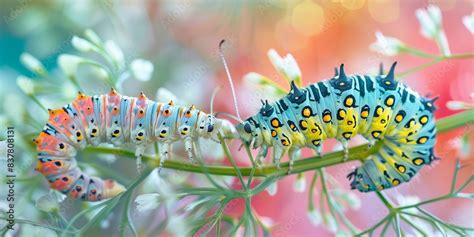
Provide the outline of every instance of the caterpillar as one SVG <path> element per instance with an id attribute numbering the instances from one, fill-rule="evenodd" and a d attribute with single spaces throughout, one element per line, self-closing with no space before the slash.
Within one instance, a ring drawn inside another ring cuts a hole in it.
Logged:
<path id="1" fill-rule="evenodd" d="M 42 132 L 34 140 L 38 154 L 36 170 L 46 177 L 51 187 L 74 199 L 79 199 L 83 201 L 97 201 L 113 197 L 124 191 L 125 187 L 113 180 L 104 180 L 98 177 L 92 177 L 82 172 L 78 166 L 75 158 L 77 151 L 89 145 L 96 146 L 102 143 L 110 143 L 116 146 L 128 144 L 136 148 L 135 154 L 139 163 L 147 145 L 153 143 L 158 142 L 160 150 L 160 170 L 164 161 L 168 158 L 172 143 L 179 140 L 184 141 L 184 146 L 191 163 L 197 148 L 198 138 L 215 139 L 218 132 L 229 133 L 231 128 L 221 119 L 196 109 L 194 105 L 188 108 L 174 105 L 173 101 L 166 103 L 160 103 L 149 100 L 142 92 L 139 97 L 122 96 L 112 88 L 110 92 L 102 95 L 88 96 L 80 92 L 77 98 L 71 103 L 59 109 L 49 110 L 49 119 Z"/>
<path id="2" fill-rule="evenodd" d="M 280 160 L 287 152 L 290 158 L 289 169 L 290 173 L 299 150 L 305 146 L 315 150 L 321 155 L 322 143 L 329 138 L 336 138 L 343 146 L 346 159 L 348 155 L 347 142 L 359 133 L 372 144 L 379 140 L 382 144 L 380 150 L 364 161 L 362 165 L 349 174 L 347 178 L 351 181 L 351 188 L 364 192 L 387 189 L 409 181 L 420 169 L 423 165 L 431 163 L 435 158 L 433 150 L 436 138 L 436 131 L 433 114 L 435 110 L 434 101 L 438 98 L 430 99 L 421 96 L 402 83 L 395 80 L 395 62 L 391 67 L 387 75 L 383 75 L 383 68 L 378 76 L 360 75 L 346 75 L 343 64 L 335 71 L 335 75 L 331 79 L 313 84 L 301 89 L 292 80 L 289 94 L 273 103 L 263 102 L 260 112 L 237 125 L 236 128 L 243 142 L 251 145 L 254 149 L 259 148 L 258 157 L 265 157 L 271 146 L 274 163 L 279 167 Z"/>

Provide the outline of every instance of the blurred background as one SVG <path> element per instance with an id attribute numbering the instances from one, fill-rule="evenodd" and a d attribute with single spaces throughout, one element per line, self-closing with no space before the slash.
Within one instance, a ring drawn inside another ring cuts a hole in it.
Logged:
<path id="1" fill-rule="evenodd" d="M 183 105 L 196 104 L 198 108 L 208 112 L 212 91 L 219 85 L 222 89 L 215 99 L 215 110 L 235 113 L 226 76 L 218 54 L 218 42 L 226 38 L 225 52 L 236 87 L 240 112 L 243 117 L 251 116 L 258 111 L 261 99 L 276 99 L 242 78 L 246 73 L 254 71 L 272 78 L 286 90 L 289 84 L 277 74 L 267 56 L 268 49 L 273 48 L 283 56 L 290 52 L 299 64 L 305 85 L 332 77 L 334 67 L 344 62 L 347 73 L 375 73 L 380 63 L 388 65 L 398 60 L 397 70 L 401 72 L 427 62 L 427 59 L 405 54 L 389 56 L 370 50 L 368 46 L 376 41 L 375 32 L 379 31 L 417 49 L 434 54 L 440 54 L 436 43 L 422 36 L 415 11 L 433 4 L 441 8 L 445 33 L 452 53 L 473 53 L 474 49 L 472 34 L 463 26 L 462 17 L 471 14 L 474 2 L 470 0 L 391 1 L 381 0 L 283 1 L 266 0 L 252 1 L 124 1 L 101 0 L 67 1 L 25 0 L 21 1 L 1 1 L 0 6 L 0 120 L 2 132 L 7 125 L 14 125 L 19 135 L 35 135 L 47 120 L 47 114 L 19 89 L 16 80 L 19 75 L 25 75 L 33 80 L 39 99 L 45 106 L 55 108 L 71 101 L 77 91 L 58 69 L 57 58 L 62 53 L 81 54 L 70 44 L 74 34 L 83 37 L 85 29 L 91 29 L 104 40 L 111 40 L 122 50 L 124 64 L 128 65 L 137 57 L 153 63 L 151 76 L 142 80 L 136 75 L 122 81 L 121 93 L 134 97 L 142 90 L 151 99 L 160 100 L 159 88 L 165 88 L 175 95 Z M 446 193 L 450 185 L 455 159 L 461 159 L 462 163 L 471 165 L 461 173 L 460 179 L 466 179 L 474 172 L 472 154 L 461 149 L 462 137 L 473 137 L 471 127 L 454 130 L 439 136 L 435 152 L 443 159 L 422 170 L 412 182 L 385 192 L 394 199 L 401 195 L 416 196 L 422 199 Z M 259 215 L 277 226 L 272 231 L 274 236 L 335 235 L 321 225 L 315 226 L 307 218 L 308 192 L 296 193 L 293 187 L 295 177 L 289 176 L 278 182 L 278 192 L 274 197 L 265 192 L 255 197 L 252 204 Z M 446 107 L 446 101 L 456 100 L 472 103 L 474 60 L 468 59 L 445 61 L 407 76 L 403 81 L 422 95 L 438 96 L 436 118 L 441 118 L 455 113 Z M 21 175 L 26 181 L 18 184 L 18 206 L 17 214 L 19 218 L 40 221 L 48 215 L 34 207 L 36 200 L 49 191 L 45 179 L 33 171 L 36 157 L 27 142 L 20 142 L 26 151 L 19 154 L 17 160 Z M 361 201 L 360 209 L 348 210 L 348 216 L 360 229 L 364 229 L 378 221 L 386 212 L 374 194 L 364 194 L 353 192 Z M 467 226 L 474 226 L 474 207 L 471 202 L 452 200 L 429 206 L 428 210 L 449 221 Z M 97 73 L 78 72 L 78 79 L 86 94 L 103 94 L 111 88 L 97 79 Z M 46 84 L 20 62 L 20 54 L 27 52 L 40 60 L 52 76 Z M 99 161 L 124 173 L 125 179 L 135 177 L 134 161 L 113 158 L 113 162 Z M 357 164 L 349 163 L 327 169 L 340 183 L 343 189 L 348 191 L 349 185 L 345 177 Z M 113 215 L 91 232 L 97 236 L 113 234 L 118 224 Z M 47 235 L 39 227 L 24 225 L 14 234 L 22 236 Z M 250 165 L 244 151 L 238 151 L 240 142 L 232 143 L 232 152 L 237 155 L 239 165 Z M 143 214 L 133 214 L 139 229 L 146 229 Z M 72 204 L 63 215 L 69 217 L 82 208 L 79 204 Z M 328 141 L 324 152 L 341 149 L 336 143 Z M 236 215 L 241 212 L 241 204 L 237 203 L 227 211 Z M 306 172 L 308 183 L 313 172 Z M 223 163 L 218 158 L 208 163 Z M 355 140 L 352 145 L 364 142 Z"/>

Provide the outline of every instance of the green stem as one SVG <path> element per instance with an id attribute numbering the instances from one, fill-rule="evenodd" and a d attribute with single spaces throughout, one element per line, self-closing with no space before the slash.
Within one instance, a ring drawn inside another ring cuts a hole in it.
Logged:
<path id="1" fill-rule="evenodd" d="M 308 158 L 295 161 L 292 174 L 294 174 L 329 166 L 335 165 L 356 160 L 363 161 L 373 154 L 377 153 L 384 141 L 380 141 L 369 149 L 366 144 L 354 147 L 349 150 L 350 157 L 344 162 L 344 155 L 343 151 L 335 152 L 323 155 L 323 157 L 315 156 Z M 239 172 L 242 176 L 251 176 L 253 167 L 239 167 L 236 169 L 232 166 L 206 166 L 205 171 L 201 166 L 179 161 L 167 160 L 164 164 L 165 168 L 185 171 L 197 173 L 203 173 L 207 172 L 213 175 L 238 176 Z M 474 110 L 468 110 L 439 120 L 436 125 L 438 133 L 444 132 L 467 125 L 474 124 Z M 288 175 L 285 168 L 288 167 L 288 162 L 283 162 L 280 169 L 273 165 L 262 166 L 261 168 L 254 170 L 253 175 L 258 177 L 273 176 L 284 176 Z M 83 151 L 87 153 L 102 153 L 118 155 L 133 159 L 135 159 L 135 155 L 133 151 L 125 150 L 117 148 L 95 147 L 86 147 Z M 150 162 L 153 166 L 158 167 L 159 163 L 159 159 L 155 159 L 150 156 L 144 155 L 142 159 Z M 227 148 L 225 153 L 230 153 Z"/>
<path id="2" fill-rule="evenodd" d="M 426 53 L 415 49 L 409 48 L 407 48 L 405 52 L 410 53 L 421 57 L 428 58 L 432 59 L 432 60 L 428 62 L 412 68 L 397 74 L 397 78 L 402 78 L 419 71 L 433 65 L 441 62 L 445 60 L 456 59 L 474 58 L 474 53 L 464 53 L 460 54 L 444 55 L 439 56 Z"/>

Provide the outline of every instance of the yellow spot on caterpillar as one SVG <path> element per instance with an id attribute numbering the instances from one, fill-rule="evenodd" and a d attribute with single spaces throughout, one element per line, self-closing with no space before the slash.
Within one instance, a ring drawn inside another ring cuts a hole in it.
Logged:
<path id="1" fill-rule="evenodd" d="M 386 105 L 391 107 L 392 105 L 393 107 L 394 102 L 394 98 L 392 97 L 388 97 L 385 102 Z"/>
<path id="2" fill-rule="evenodd" d="M 395 117 L 396 122 L 398 122 L 398 123 L 402 121 L 403 119 L 403 115 L 399 114 Z"/>
<path id="3" fill-rule="evenodd" d="M 424 160 L 421 158 L 417 158 L 413 160 L 413 163 L 418 166 L 422 165 L 423 163 L 424 165 Z"/>
<path id="4" fill-rule="evenodd" d="M 397 167 L 398 171 L 400 171 L 401 173 L 405 173 L 406 169 L 406 167 L 402 165 L 400 165 L 399 167 L 398 165 L 398 169 Z"/>
<path id="5" fill-rule="evenodd" d="M 391 83 L 391 82 L 387 80 L 386 82 L 385 80 L 385 83 L 386 85 L 390 85 Z"/>
<path id="6" fill-rule="evenodd" d="M 329 114 L 327 114 L 323 116 L 323 121 L 327 123 L 329 123 L 331 120 L 331 115 Z"/>
<path id="7" fill-rule="evenodd" d="M 277 128 L 279 127 L 280 123 L 280 121 L 276 118 L 275 118 L 271 120 L 271 123 L 272 127 Z"/>
<path id="8" fill-rule="evenodd" d="M 345 133 L 343 134 L 344 138 L 348 139 L 351 138 L 352 133 Z"/>
<path id="9" fill-rule="evenodd" d="M 421 124 L 424 125 L 428 122 L 428 117 L 426 116 L 422 116 L 419 121 L 420 121 Z"/>
<path id="10" fill-rule="evenodd" d="M 376 112 L 377 115 L 381 115 L 383 111 L 384 110 L 380 107 L 378 107 L 376 111 Z"/>
<path id="11" fill-rule="evenodd" d="M 423 144 L 427 142 L 428 138 L 426 137 L 422 137 L 418 139 L 418 143 L 421 144 Z"/>
<path id="12" fill-rule="evenodd" d="M 339 109 L 338 115 L 339 113 L 339 118 L 340 116 L 343 120 L 346 115 L 346 111 L 341 109 L 340 111 Z"/>
<path id="13" fill-rule="evenodd" d="M 374 138 L 377 138 L 382 134 L 378 131 L 374 131 L 372 134 Z"/>
<path id="14" fill-rule="evenodd" d="M 392 184 L 395 186 L 399 185 L 400 183 L 401 182 L 397 179 L 393 179 L 395 180 L 392 180 Z"/>
<path id="15" fill-rule="evenodd" d="M 307 129 L 308 127 L 308 123 L 304 120 L 300 122 L 301 128 L 303 129 Z"/>
<path id="16" fill-rule="evenodd" d="M 91 131 L 91 137 L 96 137 L 97 133 L 97 129 L 95 128 L 94 127 Z"/>
<path id="17" fill-rule="evenodd" d="M 277 136 L 277 132 L 274 130 L 273 129 L 271 133 L 272 137 L 276 137 Z"/>
<path id="18" fill-rule="evenodd" d="M 76 131 L 76 136 L 78 142 L 79 140 L 79 142 L 83 140 L 83 138 L 82 133 L 78 131 L 77 133 Z"/>
<path id="19" fill-rule="evenodd" d="M 384 189 L 382 185 L 381 185 L 376 188 L 380 191 Z"/>
<path id="20" fill-rule="evenodd" d="M 361 117 L 365 119 L 366 118 L 368 117 L 369 113 L 367 110 L 365 110 L 361 112 Z"/>
<path id="21" fill-rule="evenodd" d="M 281 140 L 282 145 L 287 146 L 289 146 L 289 144 L 288 140 L 284 139 Z"/>
<path id="22" fill-rule="evenodd" d="M 306 108 L 303 109 L 302 113 L 303 117 L 310 117 L 311 115 L 311 109 L 306 107 Z"/>
<path id="23" fill-rule="evenodd" d="M 348 97 L 346 98 L 344 103 L 346 107 L 349 107 L 353 105 L 354 101 L 355 100 L 351 97 Z"/>

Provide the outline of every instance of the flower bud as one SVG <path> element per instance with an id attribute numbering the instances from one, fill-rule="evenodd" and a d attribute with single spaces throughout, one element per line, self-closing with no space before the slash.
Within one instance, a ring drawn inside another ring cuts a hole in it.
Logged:
<path id="1" fill-rule="evenodd" d="M 471 15 L 464 16 L 462 20 L 464 25 L 469 31 L 472 34 L 474 34 L 474 12 L 472 12 Z"/>
<path id="2" fill-rule="evenodd" d="M 278 182 L 273 182 L 273 183 L 269 185 L 266 189 L 266 190 L 270 196 L 275 196 L 277 192 L 278 186 L 277 187 Z"/>
<path id="3" fill-rule="evenodd" d="M 34 93 L 34 85 L 31 79 L 27 77 L 23 76 L 18 76 L 16 82 L 19 87 L 25 94 L 29 95 L 33 95 Z"/>
<path id="4" fill-rule="evenodd" d="M 73 36 L 72 41 L 72 43 L 73 47 L 82 52 L 87 52 L 94 51 L 98 48 L 90 42 L 82 38 L 75 36 Z"/>
<path id="5" fill-rule="evenodd" d="M 23 65 L 29 70 L 39 75 L 44 75 L 46 74 L 46 70 L 43 64 L 35 57 L 28 53 L 22 53 L 20 56 L 20 60 Z"/>
<path id="6" fill-rule="evenodd" d="M 160 195 L 157 193 L 151 193 L 147 194 L 144 194 L 140 195 L 135 198 L 135 202 L 137 203 L 137 210 L 142 213 L 147 211 L 152 210 L 157 208 L 159 204 Z"/>
<path id="7" fill-rule="evenodd" d="M 376 42 L 373 43 L 368 47 L 372 50 L 381 54 L 388 56 L 393 56 L 399 54 L 401 51 L 405 46 L 401 41 L 396 38 L 384 36 L 382 32 L 378 31 L 375 34 L 376 38 Z"/>
<path id="8" fill-rule="evenodd" d="M 301 71 L 294 57 L 290 54 L 287 54 L 283 59 L 274 49 L 270 49 L 268 52 L 268 56 L 270 60 L 273 65 L 285 78 L 288 82 L 295 81 L 300 85 L 301 81 L 302 76 Z"/>
<path id="9" fill-rule="evenodd" d="M 295 192 L 297 192 L 301 193 L 305 191 L 306 187 L 306 179 L 303 173 L 299 173 L 301 174 L 298 174 L 297 178 L 294 183 L 294 185 L 293 187 Z"/>
<path id="10" fill-rule="evenodd" d="M 130 66 L 132 73 L 136 79 L 142 81 L 146 81 L 150 80 L 154 69 L 153 64 L 149 61 L 142 59 L 137 59 L 133 60 Z"/>
<path id="11" fill-rule="evenodd" d="M 307 213 L 309 219 L 312 224 L 316 226 L 320 225 L 322 221 L 322 218 L 320 213 L 319 210 L 318 210 L 314 208 L 310 208 Z"/>

